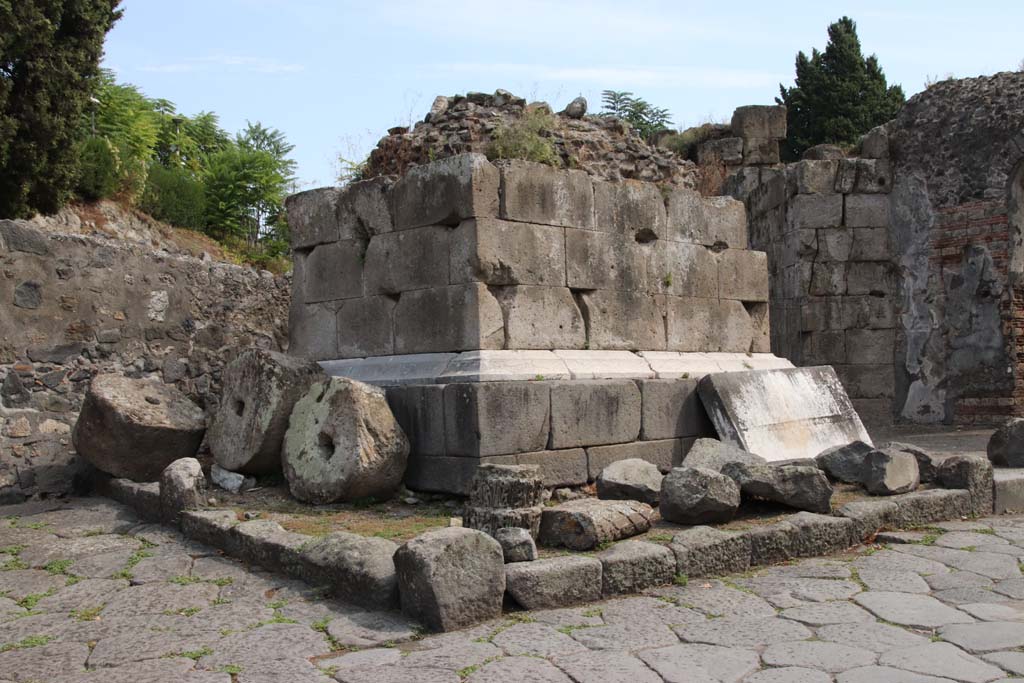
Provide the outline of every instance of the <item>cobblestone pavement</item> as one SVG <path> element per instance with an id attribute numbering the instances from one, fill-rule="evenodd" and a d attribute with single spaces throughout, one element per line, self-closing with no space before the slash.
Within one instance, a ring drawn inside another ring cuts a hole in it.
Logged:
<path id="1" fill-rule="evenodd" d="M 0 508 L 0 681 L 55 683 L 459 683 L 573 683 L 743 682 L 748 683 L 880 683 L 989 682 L 1024 674 L 1024 581 L 1018 564 L 1024 554 L 1024 516 L 943 524 L 920 532 L 880 536 L 884 544 L 829 558 L 811 559 L 716 580 L 703 580 L 576 608 L 518 613 L 466 631 L 421 638 L 415 626 L 397 614 L 369 612 L 322 598 L 322 592 L 298 582 L 245 567 L 161 527 L 141 523 L 132 511 L 106 500 L 95 498 Z"/>

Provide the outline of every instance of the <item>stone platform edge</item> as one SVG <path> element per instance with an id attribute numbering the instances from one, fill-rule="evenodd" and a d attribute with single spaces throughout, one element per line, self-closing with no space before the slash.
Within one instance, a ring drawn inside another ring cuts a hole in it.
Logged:
<path id="1" fill-rule="evenodd" d="M 988 460 L 971 456 L 951 456 L 951 466 L 942 468 L 938 479 L 946 488 L 933 488 L 900 495 L 846 503 L 829 515 L 798 511 L 772 524 L 731 532 L 708 526 L 687 527 L 675 532 L 668 546 L 641 540 L 625 540 L 595 554 L 574 554 L 505 565 L 506 592 L 525 609 L 562 607 L 640 591 L 674 582 L 678 576 L 699 577 L 747 571 L 751 567 L 828 554 L 873 540 L 878 531 L 920 527 L 938 522 L 990 515 L 1000 494 Z M 392 555 L 399 545 L 387 540 L 341 532 L 315 537 L 288 531 L 272 520 L 240 521 L 231 509 L 182 510 L 178 527 L 185 537 L 217 548 L 231 556 L 289 576 L 329 587 L 334 594 L 357 605 L 377 609 L 399 609 L 400 602 Z M 159 522 L 160 492 L 158 483 L 138 483 L 120 478 L 98 482 L 95 491 L 133 508 L 145 519 Z M 574 584 L 573 592 L 557 589 Z M 422 622 L 421 615 L 407 615 Z"/>
<path id="2" fill-rule="evenodd" d="M 371 384 L 387 386 L 413 384 L 586 379 L 697 379 L 711 373 L 769 369 L 786 369 L 795 367 L 789 360 L 767 353 L 689 352 L 592 350 L 485 350 L 456 353 L 427 353 L 318 361 L 328 375 L 345 377 Z"/>

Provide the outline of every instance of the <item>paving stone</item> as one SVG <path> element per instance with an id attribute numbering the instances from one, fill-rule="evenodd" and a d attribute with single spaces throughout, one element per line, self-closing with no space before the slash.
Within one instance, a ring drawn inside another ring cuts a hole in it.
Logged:
<path id="1" fill-rule="evenodd" d="M 544 660 L 531 657 L 510 657 L 491 662 L 486 664 L 466 678 L 467 683 L 505 683 L 510 680 L 531 681 L 538 683 L 573 683 L 566 675 L 552 664 Z"/>
<path id="2" fill-rule="evenodd" d="M 841 674 L 836 679 L 838 683 L 953 683 L 951 679 L 935 677 L 912 673 L 899 669 L 888 667 L 870 666 L 848 671 Z"/>
<path id="3" fill-rule="evenodd" d="M 926 532 L 910 531 L 885 531 L 877 533 L 875 541 L 880 544 L 890 544 L 919 543 L 925 540 L 927 536 Z"/>
<path id="4" fill-rule="evenodd" d="M 1024 578 L 1016 578 L 996 582 L 992 589 L 995 592 L 1017 600 L 1024 600 Z"/>
<path id="5" fill-rule="evenodd" d="M 983 659 L 995 665 L 1016 676 L 1024 676 L 1024 652 L 1016 651 L 1008 652 L 994 652 L 984 655 Z"/>
<path id="6" fill-rule="evenodd" d="M 105 615 L 159 614 L 168 611 L 175 612 L 189 608 L 205 608 L 219 595 L 217 586 L 205 583 L 183 585 L 173 584 L 150 584 L 129 587 L 114 594 L 103 611 Z"/>
<path id="7" fill-rule="evenodd" d="M 67 612 L 91 609 L 108 604 L 121 591 L 128 587 L 128 581 L 121 579 L 88 579 L 60 589 L 54 595 L 41 599 L 36 606 L 37 610 L 53 612 Z"/>
<path id="8" fill-rule="evenodd" d="M 726 586 L 717 581 L 703 583 L 693 580 L 684 588 L 667 588 L 657 591 L 658 594 L 673 599 L 678 605 L 699 611 L 712 616 L 724 618 L 742 617 L 750 618 L 775 616 L 776 611 L 770 604 L 758 596 Z"/>
<path id="9" fill-rule="evenodd" d="M 889 550 L 883 550 L 870 555 L 865 555 L 857 558 L 852 563 L 858 570 L 873 569 L 883 571 L 911 571 L 925 576 L 939 574 L 946 574 L 950 572 L 950 568 L 939 562 Z"/>
<path id="10" fill-rule="evenodd" d="M 141 544 L 138 540 L 118 535 L 105 534 L 80 538 L 58 539 L 53 544 L 34 544 L 24 549 L 19 555 L 19 559 L 31 567 L 40 568 L 53 561 L 66 560 L 77 560 L 116 550 L 128 549 L 133 551 L 140 548 Z"/>
<path id="11" fill-rule="evenodd" d="M 837 601 L 803 606 L 786 609 L 781 612 L 782 617 L 794 620 L 812 626 L 821 626 L 833 624 L 847 624 L 873 622 L 875 621 L 871 614 L 858 606 L 850 603 Z"/>
<path id="12" fill-rule="evenodd" d="M 36 595 L 58 590 L 66 585 L 66 577 L 52 574 L 46 570 L 28 569 L 20 570 L 0 571 L 0 593 L 19 601 L 30 595 Z"/>
<path id="13" fill-rule="evenodd" d="M 439 648 L 411 652 L 400 660 L 399 667 L 448 669 L 446 670 L 459 671 L 474 666 L 478 666 L 489 660 L 501 656 L 502 652 L 499 648 L 492 644 L 483 642 L 468 642 L 460 640 Z"/>
<path id="14" fill-rule="evenodd" d="M 132 583 L 140 584 L 167 581 L 178 576 L 190 576 L 192 569 L 193 561 L 192 557 L 186 554 L 168 554 L 160 556 L 145 558 L 131 568 Z"/>
<path id="15" fill-rule="evenodd" d="M 502 649 L 507 656 L 521 656 L 525 655 L 546 658 L 558 655 L 572 654 L 586 651 L 586 648 L 565 634 L 548 625 L 540 623 L 522 623 L 506 628 L 492 638 L 491 643 Z"/>
<path id="16" fill-rule="evenodd" d="M 258 669 L 242 669 L 242 672 L 234 677 L 235 683 L 278 683 L 283 680 L 289 683 L 335 683 L 333 679 L 317 668 L 310 662 L 300 659 L 288 659 L 262 663 Z"/>
<path id="17" fill-rule="evenodd" d="M 378 667 L 392 665 L 398 663 L 402 656 L 402 652 L 396 648 L 375 648 L 350 653 L 326 660 L 330 666 L 343 671 L 359 669 L 372 669 Z"/>
<path id="18" fill-rule="evenodd" d="M 935 541 L 934 545 L 950 548 L 963 549 L 989 545 L 1008 545 L 1009 541 L 998 536 L 993 533 L 989 534 L 979 533 L 975 531 L 953 531 L 939 536 Z"/>
<path id="19" fill-rule="evenodd" d="M 191 659 L 180 657 L 129 663 L 111 668 L 103 668 L 87 672 L 82 672 L 70 678 L 62 679 L 62 683 L 138 683 L 142 681 L 149 683 L 231 683 L 230 674 L 221 672 L 199 671 L 194 670 L 195 662 Z"/>
<path id="20" fill-rule="evenodd" d="M 808 559 L 794 564 L 768 568 L 763 575 L 768 576 L 780 576 L 802 578 L 846 579 L 851 577 L 849 563 L 845 562 L 823 559 Z"/>
<path id="21" fill-rule="evenodd" d="M 909 648 L 929 643 L 928 639 L 922 636 L 901 628 L 873 621 L 861 623 L 833 624 L 820 627 L 816 631 L 818 638 L 824 641 L 839 643 L 878 653 L 886 652 L 891 650 Z"/>
<path id="22" fill-rule="evenodd" d="M 971 587 L 989 587 L 994 585 L 994 582 L 990 579 L 971 572 L 961 571 L 953 571 L 955 572 L 925 576 L 925 580 L 933 590 L 945 590 L 954 588 Z"/>
<path id="23" fill-rule="evenodd" d="M 968 551 L 930 546 L 907 545 L 896 547 L 898 552 L 933 560 L 954 568 L 964 571 L 970 571 L 996 580 L 1003 579 L 1015 578 L 1021 575 L 1018 563 L 1013 557 L 999 554 Z"/>
<path id="24" fill-rule="evenodd" d="M 653 669 L 662 676 L 666 683 L 688 683 L 706 680 L 710 681 L 737 682 L 760 668 L 760 662 L 757 654 L 749 650 L 697 644 L 682 644 L 669 647 L 639 652 L 638 656 Z"/>
<path id="25" fill-rule="evenodd" d="M 571 637 L 591 650 L 632 651 L 676 645 L 680 640 L 667 626 L 648 622 L 641 622 L 637 624 L 618 624 L 585 628 L 571 631 Z"/>
<path id="26" fill-rule="evenodd" d="M 893 650 L 880 656 L 879 663 L 912 672 L 935 676 L 943 676 L 967 683 L 984 683 L 1004 677 L 1003 672 L 996 667 L 966 653 L 950 644 L 937 642 L 906 649 Z"/>
<path id="27" fill-rule="evenodd" d="M 574 627 L 584 626 L 588 627 L 604 625 L 601 608 L 583 607 L 575 607 L 573 608 L 562 608 L 530 611 L 530 615 L 535 621 L 551 625 L 557 628 Z"/>
<path id="28" fill-rule="evenodd" d="M 775 604 L 787 598 L 793 604 L 808 602 L 820 602 L 832 600 L 847 600 L 863 590 L 857 583 L 848 580 L 769 576 L 763 576 L 746 579 L 737 579 L 735 584 L 751 591 Z"/>
<path id="29" fill-rule="evenodd" d="M 953 605 L 980 603 L 999 603 L 1009 601 L 1008 597 L 995 592 L 985 587 L 964 587 L 932 592 L 933 597 Z"/>
<path id="30" fill-rule="evenodd" d="M 214 652 L 199 659 L 200 667 L 208 669 L 218 669 L 225 666 L 236 665 L 246 668 L 260 668 L 268 662 L 289 659 L 307 660 L 315 656 L 326 654 L 332 648 L 323 634 L 298 624 L 272 623 L 254 629 L 232 634 L 218 641 L 213 647 Z"/>
<path id="31" fill-rule="evenodd" d="M 621 624 L 625 625 L 632 624 L 648 623 L 669 626 L 673 626 L 686 623 L 706 624 L 708 620 L 704 614 L 689 608 L 678 606 L 668 601 L 650 597 L 629 597 L 604 602 L 599 609 L 604 623 L 611 625 Z"/>
<path id="32" fill-rule="evenodd" d="M 662 683 L 663 679 L 635 657 L 623 652 L 589 651 L 581 654 L 556 657 L 551 661 L 575 681 L 590 683 Z"/>
<path id="33" fill-rule="evenodd" d="M 971 653 L 979 653 L 1005 649 L 1018 648 L 1024 646 L 1024 624 L 1012 622 L 986 622 L 973 624 L 956 624 L 944 627 L 939 632 L 940 636 L 945 640 L 954 644 Z"/>
<path id="34" fill-rule="evenodd" d="M 460 683 L 461 679 L 454 671 L 424 667 L 420 668 L 404 668 L 400 666 L 388 666 L 377 669 L 360 669 L 339 672 L 335 677 L 339 683 L 380 683 L 384 681 L 391 683 Z"/>
<path id="35" fill-rule="evenodd" d="M 931 596 L 877 591 L 858 594 L 853 600 L 880 618 L 892 623 L 918 628 L 936 628 L 947 624 L 970 623 L 974 621 L 970 616 L 940 602 Z"/>
<path id="36" fill-rule="evenodd" d="M 725 619 L 715 619 L 692 623 L 677 625 L 672 628 L 683 642 L 750 648 L 757 648 L 782 642 L 806 640 L 814 635 L 811 631 L 799 623 L 775 617 L 759 618 L 734 617 Z"/>
<path id="37" fill-rule="evenodd" d="M 769 646 L 761 653 L 762 660 L 768 666 L 794 666 L 810 668 L 825 671 L 829 673 L 838 673 L 854 668 L 870 665 L 876 663 L 876 654 L 868 650 L 838 643 L 809 641 L 803 642 L 775 643 Z"/>
<path id="38" fill-rule="evenodd" d="M 930 587 L 920 575 L 912 572 L 895 572 L 880 570 L 866 569 L 859 572 L 859 578 L 870 590 L 925 594 L 930 592 Z"/>
<path id="39" fill-rule="evenodd" d="M 139 629 L 131 631 L 122 631 L 109 637 L 99 639 L 89 657 L 89 667 L 112 667 L 123 663 L 156 659 L 186 652 L 196 652 L 212 645 L 221 638 L 220 633 L 191 633 L 185 634 L 178 632 L 156 631 L 148 629 Z"/>
<path id="40" fill-rule="evenodd" d="M 832 677 L 823 672 L 799 667 L 781 667 L 758 672 L 744 679 L 745 683 L 831 683 Z"/>
<path id="41" fill-rule="evenodd" d="M 108 578 L 123 570 L 136 551 L 129 548 L 124 548 L 77 559 L 67 572 L 78 576 L 88 578 Z"/>
<path id="42" fill-rule="evenodd" d="M 389 642 L 402 642 L 412 639 L 417 633 L 414 623 L 397 613 L 377 612 L 356 612 L 351 614 L 338 616 L 330 621 L 327 627 L 328 635 L 342 646 L 351 647 L 373 647 Z"/>
<path id="43" fill-rule="evenodd" d="M 23 649 L 15 649 L 5 652 L 0 652 L 0 670 L 11 677 L 15 683 L 33 683 L 45 681 L 58 681 L 68 671 L 82 671 L 89 655 L 89 647 L 84 643 L 62 642 L 53 642 L 40 646 Z"/>
<path id="44" fill-rule="evenodd" d="M 993 622 L 998 621 L 1020 621 L 1024 620 L 1024 604 L 1020 603 L 1005 604 L 991 603 L 968 603 L 958 605 L 958 609 L 967 613 L 980 620 Z"/>

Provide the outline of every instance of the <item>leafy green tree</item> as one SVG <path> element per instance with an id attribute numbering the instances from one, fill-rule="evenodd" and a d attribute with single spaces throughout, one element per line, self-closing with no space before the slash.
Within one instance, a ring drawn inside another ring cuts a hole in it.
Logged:
<path id="1" fill-rule="evenodd" d="M 155 162 L 149 170 L 145 191 L 140 202 L 140 208 L 155 218 L 173 225 L 203 231 L 206 227 L 206 197 L 204 185 L 185 168 L 175 166 L 167 167 Z"/>
<path id="2" fill-rule="evenodd" d="M 95 119 L 96 132 L 108 139 L 118 152 L 121 195 L 130 202 L 136 201 L 143 192 L 151 160 L 154 155 L 160 132 L 160 107 L 174 107 L 167 102 L 148 99 L 135 85 L 117 83 L 112 71 L 102 70 L 95 96 L 97 100 Z"/>
<path id="3" fill-rule="evenodd" d="M 671 115 L 667 109 L 653 106 L 644 99 L 635 97 L 632 92 L 605 90 L 602 94 L 602 111 L 598 115 L 619 118 L 627 122 L 645 138 L 649 138 L 654 133 L 667 128 L 671 125 Z"/>
<path id="4" fill-rule="evenodd" d="M 852 145 L 865 132 L 894 118 L 906 100 L 900 85 L 889 86 L 876 56 L 864 57 L 854 21 L 845 16 L 828 27 L 829 41 L 823 53 L 813 48 L 810 58 L 802 51 L 797 54 L 795 85 L 789 89 L 780 84 L 780 97 L 775 101 L 788 107 L 788 123 L 787 156 L 796 160 L 808 147 L 824 143 Z"/>
<path id="5" fill-rule="evenodd" d="M 278 161 L 267 151 L 251 149 L 238 145 L 232 146 L 210 157 L 202 175 L 206 198 L 207 232 L 217 239 L 243 241 L 250 246 L 254 246 L 259 237 L 264 206 L 283 201 L 288 181 L 280 172 Z"/>
<path id="6" fill-rule="evenodd" d="M 117 191 L 119 184 L 118 159 L 116 151 L 106 138 L 97 136 L 87 138 L 79 146 L 80 169 L 75 191 L 86 200 L 93 201 L 110 197 Z"/>
<path id="7" fill-rule="evenodd" d="M 27 216 L 34 212 L 54 213 L 67 201 L 78 176 L 77 143 L 87 135 L 79 125 L 98 77 L 105 35 L 120 17 L 119 0 L 0 0 L 0 217 Z"/>

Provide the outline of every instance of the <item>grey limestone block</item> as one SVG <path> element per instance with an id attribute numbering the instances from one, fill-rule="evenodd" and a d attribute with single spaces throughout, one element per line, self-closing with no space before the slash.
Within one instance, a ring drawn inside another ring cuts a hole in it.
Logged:
<path id="1" fill-rule="evenodd" d="M 587 447 L 588 475 L 590 480 L 596 480 L 602 471 L 612 463 L 627 459 L 640 459 L 655 465 L 662 472 L 667 472 L 681 463 L 694 439 L 691 438 L 674 438 L 668 439 L 642 441 L 602 446 Z"/>
<path id="2" fill-rule="evenodd" d="M 562 286 L 566 284 L 565 235 L 563 228 L 505 221 L 489 218 L 464 220 L 451 234 L 449 241 L 450 248 L 449 263 L 451 283 L 458 283 L 479 281 L 491 285 L 529 285 Z"/>
<path id="3" fill-rule="evenodd" d="M 889 229 L 882 227 L 852 227 L 853 239 L 849 259 L 857 261 L 888 261 L 893 257 L 889 241 Z"/>
<path id="4" fill-rule="evenodd" d="M 235 512 L 231 510 L 188 510 L 181 512 L 179 519 L 181 531 L 188 538 L 225 551 L 228 555 L 237 555 L 239 551 L 239 542 L 232 529 L 240 523 Z"/>
<path id="5" fill-rule="evenodd" d="M 811 296 L 830 296 L 847 294 L 847 273 L 849 264 L 842 262 L 825 262 L 811 264 L 813 269 L 808 291 Z"/>
<path id="6" fill-rule="evenodd" d="M 673 538 L 670 548 L 676 556 L 677 572 L 690 577 L 717 575 L 746 571 L 750 565 L 751 551 L 750 538 L 744 534 L 723 531 L 707 526 L 695 526 L 677 533 Z"/>
<path id="7" fill-rule="evenodd" d="M 721 252 L 718 257 L 719 296 L 724 299 L 735 299 L 747 302 L 767 302 L 769 293 L 767 256 L 766 252 L 740 249 L 728 249 Z"/>
<path id="8" fill-rule="evenodd" d="M 597 601 L 602 596 L 602 564 L 597 558 L 577 555 L 547 558 L 534 561 L 505 565 L 507 591 L 516 603 L 526 609 L 550 609 Z"/>
<path id="9" fill-rule="evenodd" d="M 653 506 L 658 504 L 663 476 L 658 467 L 654 464 L 638 458 L 632 458 L 613 462 L 602 470 L 596 480 L 597 494 L 600 499 L 637 500 Z"/>
<path id="10" fill-rule="evenodd" d="M 975 516 L 987 516 L 993 514 L 994 477 L 992 464 L 986 457 L 962 454 L 956 454 L 944 459 L 937 468 L 936 479 L 943 487 L 954 489 L 967 489 L 971 498 L 971 513 Z"/>
<path id="11" fill-rule="evenodd" d="M 428 225 L 456 225 L 467 218 L 496 217 L 498 213 L 500 180 L 498 169 L 481 154 L 462 154 L 411 168 L 391 189 L 390 198 L 395 230 L 401 230 Z"/>
<path id="12" fill-rule="evenodd" d="M 655 586 L 672 583 L 677 568 L 675 555 L 668 547 L 643 541 L 628 540 L 616 544 L 596 555 L 602 566 L 602 597 L 608 597 L 630 593 L 636 593 Z"/>
<path id="13" fill-rule="evenodd" d="M 881 194 L 850 194 L 845 196 L 845 226 L 853 228 L 887 228 L 889 224 L 889 199 L 887 195 Z"/>
<path id="14" fill-rule="evenodd" d="M 17 252 L 33 254 L 44 257 L 50 253 L 49 237 L 46 233 L 31 227 L 26 221 L 0 220 L 0 247 L 12 252 Z"/>
<path id="15" fill-rule="evenodd" d="M 714 298 L 719 297 L 719 281 L 720 259 L 707 247 L 697 244 L 659 240 L 648 247 L 646 268 L 647 288 L 650 292 L 684 296 Z M 767 269 L 764 268 L 765 287 L 767 285 Z"/>
<path id="16" fill-rule="evenodd" d="M 717 350 L 722 352 L 737 353 L 752 353 L 755 349 L 755 333 L 754 322 L 746 303 L 738 300 L 721 299 L 719 306 L 720 325 L 716 331 L 718 335 Z M 762 308 L 761 328 L 756 336 L 763 340 L 764 333 L 763 324 L 767 322 L 766 311 Z M 679 321 L 675 320 L 674 328 L 678 329 Z"/>
<path id="17" fill-rule="evenodd" d="M 394 337 L 393 332 L 396 303 L 392 296 L 367 296 L 360 298 L 347 300 L 340 303 L 335 314 L 337 334 L 337 358 L 345 358 L 388 355 L 394 354 Z"/>
<path id="18" fill-rule="evenodd" d="M 777 139 L 765 138 L 752 138 L 748 137 L 743 139 L 743 164 L 778 164 L 780 161 L 780 153 L 779 142 Z"/>
<path id="19" fill-rule="evenodd" d="M 337 212 L 337 203 L 341 189 L 334 187 L 323 187 L 291 195 L 285 200 L 285 207 L 290 234 L 292 249 L 304 249 L 320 244 L 335 242 L 340 239 L 340 227 Z"/>
<path id="20" fill-rule="evenodd" d="M 588 326 L 589 349 L 618 350 L 666 350 L 665 317 L 665 297 L 653 296 L 642 292 L 600 289 L 580 292 L 577 300 Z"/>
<path id="21" fill-rule="evenodd" d="M 798 532 L 797 528 L 785 521 L 781 521 L 765 526 L 756 526 L 743 532 L 750 542 L 750 562 L 751 566 L 773 564 L 787 561 L 794 557 L 793 545 Z"/>
<path id="22" fill-rule="evenodd" d="M 712 246 L 720 246 L 724 244 L 728 247 L 736 249 L 745 249 L 749 247 L 746 213 L 743 203 L 730 197 L 719 196 L 701 197 L 701 206 L 707 231 L 703 243 Z"/>
<path id="23" fill-rule="evenodd" d="M 293 300 L 289 309 L 289 354 L 310 360 L 328 360 L 338 358 L 338 330 L 337 311 L 341 304 L 334 302 L 307 304 Z"/>
<path id="24" fill-rule="evenodd" d="M 446 454 L 445 439 L 444 404 L 443 396 L 444 385 L 433 384 L 429 385 L 405 385 L 386 388 L 386 398 L 398 423 L 409 439 L 411 454 L 421 456 L 442 456 Z"/>
<path id="25" fill-rule="evenodd" d="M 885 124 L 874 128 L 860 138 L 858 147 L 860 157 L 866 159 L 888 159 L 890 155 L 888 130 Z"/>
<path id="26" fill-rule="evenodd" d="M 698 164 L 702 165 L 721 164 L 730 166 L 743 164 L 744 139 L 740 137 L 728 137 L 706 141 L 699 144 L 697 149 L 698 159 Z"/>
<path id="27" fill-rule="evenodd" d="M 159 482 L 135 482 L 129 479 L 118 478 L 103 479 L 97 483 L 97 493 L 103 495 L 132 508 L 144 519 L 148 521 L 159 521 L 160 515 Z"/>
<path id="28" fill-rule="evenodd" d="M 836 227 L 818 230 L 818 250 L 814 260 L 824 262 L 842 262 L 849 261 L 852 249 L 853 239 L 853 233 L 851 229 Z"/>
<path id="29" fill-rule="evenodd" d="M 894 374 L 894 365 L 891 363 L 883 365 L 835 365 L 834 368 L 848 394 L 852 398 L 868 399 L 879 398 L 890 398 L 894 396 L 895 379 Z"/>
<path id="30" fill-rule="evenodd" d="M 688 297 L 667 297 L 665 301 L 667 337 L 666 349 L 672 351 L 705 352 L 721 350 L 725 340 L 723 339 L 724 319 L 722 303 L 717 299 Z M 749 330 L 749 315 L 747 321 Z"/>
<path id="31" fill-rule="evenodd" d="M 543 509 L 539 539 L 540 544 L 551 547 L 565 547 L 575 550 L 590 550 L 603 543 L 615 541 L 644 533 L 650 528 L 654 513 L 650 505 L 636 501 L 620 501 L 583 498 Z"/>
<path id="32" fill-rule="evenodd" d="M 631 380 L 575 380 L 551 382 L 551 429 L 550 446 L 555 449 L 629 442 L 637 440 L 641 423 L 641 393 L 635 382 Z"/>
<path id="33" fill-rule="evenodd" d="M 787 216 L 790 229 L 837 227 L 843 224 L 843 196 L 838 194 L 809 194 L 807 195 L 797 195 L 791 199 Z M 846 224 L 850 227 L 856 226 Z"/>
<path id="34" fill-rule="evenodd" d="M 588 230 L 566 229 L 565 236 L 567 286 L 574 289 L 605 289 L 644 292 L 647 287 L 646 255 L 642 246 L 631 237 L 625 235 Z"/>
<path id="35" fill-rule="evenodd" d="M 353 240 L 317 245 L 307 254 L 302 271 L 302 300 L 307 303 L 312 303 L 360 297 L 364 294 L 364 276 L 363 256 L 366 249 L 365 242 Z"/>
<path id="36" fill-rule="evenodd" d="M 587 343 L 584 318 L 570 290 L 564 287 L 535 286 L 523 285 L 519 286 L 495 287 L 490 290 L 497 299 L 505 317 L 506 348 L 514 349 L 584 349 Z"/>
<path id="37" fill-rule="evenodd" d="M 770 313 L 770 305 L 766 302 L 742 302 L 750 320 L 751 338 L 750 353 L 771 353 L 771 335 L 772 331 Z"/>
<path id="38" fill-rule="evenodd" d="M 741 449 L 732 444 L 721 441 L 714 437 L 697 439 L 692 445 L 682 462 L 683 467 L 697 467 L 720 472 L 728 463 L 741 463 L 753 465 L 760 465 L 765 464 L 765 460 L 759 456 Z"/>
<path id="39" fill-rule="evenodd" d="M 299 551 L 299 562 L 302 569 L 302 578 L 317 585 L 328 585 L 337 596 L 346 601 L 370 609 L 393 609 L 399 605 L 398 582 L 394 557 L 399 546 L 390 540 L 376 537 L 366 537 L 346 532 L 334 532 L 310 542 L 308 538 Z"/>
<path id="40" fill-rule="evenodd" d="M 444 388 L 444 402 L 446 451 L 450 455 L 475 457 L 543 451 L 548 445 L 551 409 L 551 386 L 545 382 L 520 382 L 451 383 Z"/>
<path id="41" fill-rule="evenodd" d="M 530 223 L 590 229 L 595 228 L 594 192 L 590 176 L 583 171 L 558 169 L 542 164 L 518 160 L 501 162 L 500 167 L 500 215 L 503 219 Z"/>
<path id="42" fill-rule="evenodd" d="M 763 138 L 780 139 L 786 137 L 786 107 L 781 105 L 749 105 L 735 108 L 731 121 L 731 129 L 734 135 L 746 138 Z"/>
<path id="43" fill-rule="evenodd" d="M 550 450 L 515 454 L 515 460 L 517 464 L 536 464 L 540 469 L 540 473 L 545 487 L 550 488 L 558 486 L 573 486 L 585 484 L 588 479 L 588 458 L 586 450 L 579 448 L 574 449 Z"/>
<path id="44" fill-rule="evenodd" d="M 452 229 L 444 226 L 431 225 L 378 235 L 372 238 L 365 250 L 366 294 L 393 294 L 431 287 L 441 287 L 449 284 L 449 245 Z"/>
<path id="45" fill-rule="evenodd" d="M 697 393 L 697 381 L 692 379 L 651 379 L 638 381 L 642 399 L 642 416 L 641 439 L 647 441 L 692 436 L 713 436 L 715 432 Z"/>
<path id="46" fill-rule="evenodd" d="M 803 160 L 787 167 L 787 172 L 793 172 L 798 194 L 834 194 L 834 187 L 838 164 L 837 160 Z"/>
<path id="47" fill-rule="evenodd" d="M 848 194 L 853 192 L 855 187 L 857 171 L 857 159 L 851 158 L 840 158 L 837 173 L 835 187 L 835 192 L 843 194 Z"/>
<path id="48" fill-rule="evenodd" d="M 503 348 L 505 340 L 503 315 L 497 300 L 481 282 L 403 292 L 395 309 L 395 353 L 402 354 L 443 352 Z"/>
<path id="49" fill-rule="evenodd" d="M 892 185 L 892 173 L 889 159 L 870 159 L 862 158 L 857 160 L 857 169 L 854 192 L 859 193 L 889 193 Z"/>
<path id="50" fill-rule="evenodd" d="M 544 451 L 483 457 L 479 458 L 451 456 L 410 456 L 404 482 L 411 489 L 418 491 L 439 492 L 468 495 L 477 469 L 481 463 L 510 464 L 537 464 L 546 487 L 583 485 L 588 481 L 587 454 L 584 449 L 567 449 L 555 451 Z"/>
<path id="51" fill-rule="evenodd" d="M 394 226 L 391 210 L 390 190 L 396 179 L 388 176 L 380 176 L 361 181 L 352 182 L 341 188 L 337 203 L 337 213 L 341 239 L 364 239 L 391 231 Z"/>
<path id="52" fill-rule="evenodd" d="M 659 187 L 653 183 L 631 180 L 616 182 L 593 180 L 595 218 L 594 229 L 620 234 L 640 242 L 667 238 L 667 219 L 665 203 Z"/>
<path id="53" fill-rule="evenodd" d="M 855 262 L 849 264 L 847 275 L 847 293 L 851 295 L 891 295 L 894 289 L 893 284 L 893 268 L 889 263 L 879 262 Z"/>

